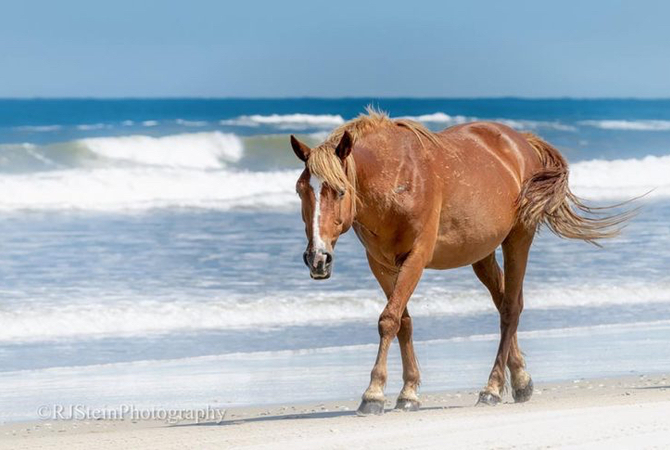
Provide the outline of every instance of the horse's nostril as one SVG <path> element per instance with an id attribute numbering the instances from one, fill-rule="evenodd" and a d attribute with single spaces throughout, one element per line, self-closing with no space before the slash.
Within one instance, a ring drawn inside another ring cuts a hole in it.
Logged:
<path id="1" fill-rule="evenodd" d="M 309 253 L 305 252 L 303 254 L 303 260 L 306 266 L 307 264 L 308 268 L 310 265 L 308 259 L 308 254 Z"/>
<path id="2" fill-rule="evenodd" d="M 328 265 L 332 263 L 333 257 L 331 253 L 326 253 L 326 265 Z"/>

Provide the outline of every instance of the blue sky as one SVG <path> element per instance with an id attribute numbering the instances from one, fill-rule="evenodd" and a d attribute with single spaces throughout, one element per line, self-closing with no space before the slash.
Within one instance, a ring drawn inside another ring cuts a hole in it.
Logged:
<path id="1" fill-rule="evenodd" d="M 0 97 L 169 97 L 406 96 L 476 97 L 491 96 L 558 97 L 670 97 L 670 2 L 657 1 L 425 1 L 256 1 L 154 0 L 76 1 L 23 1 L 4 3 L 0 17 Z"/>

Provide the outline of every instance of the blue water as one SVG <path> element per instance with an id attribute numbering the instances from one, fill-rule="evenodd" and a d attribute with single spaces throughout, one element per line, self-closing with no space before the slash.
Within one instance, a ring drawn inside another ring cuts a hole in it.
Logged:
<path id="1" fill-rule="evenodd" d="M 305 238 L 294 187 L 301 165 L 288 147 L 288 135 L 294 133 L 314 145 L 337 125 L 359 114 L 368 103 L 377 105 L 395 117 L 410 116 L 435 130 L 468 120 L 495 120 L 537 133 L 560 148 L 572 163 L 572 189 L 596 205 L 612 203 L 653 191 L 635 204 L 641 211 L 620 236 L 600 249 L 582 243 L 558 239 L 545 230 L 534 243 L 525 287 L 526 307 L 521 323 L 521 343 L 536 381 L 670 369 L 670 361 L 658 354 L 670 341 L 670 101 L 607 100 L 431 99 L 288 99 L 284 100 L 0 100 L 0 420 L 35 418 L 36 407 L 46 400 L 104 405 L 127 403 L 184 407 L 216 402 L 230 405 L 356 397 L 363 391 L 377 342 L 376 320 L 385 303 L 354 234 L 345 234 L 336 247 L 334 276 L 326 282 L 311 281 L 301 259 Z M 481 386 L 493 361 L 498 321 L 489 296 L 468 267 L 445 272 L 427 270 L 410 304 L 425 390 Z M 391 374 L 397 374 L 399 361 L 394 355 Z M 391 380 L 389 397 L 398 383 Z M 602 353 L 606 342 L 613 351 Z"/>

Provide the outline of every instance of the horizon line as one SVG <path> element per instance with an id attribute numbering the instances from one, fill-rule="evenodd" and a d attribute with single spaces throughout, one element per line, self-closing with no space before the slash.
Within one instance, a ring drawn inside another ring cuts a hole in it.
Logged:
<path id="1" fill-rule="evenodd" d="M 642 97 L 628 96 L 614 97 L 550 96 L 544 97 L 506 96 L 467 96 L 461 97 L 437 96 L 433 97 L 427 96 L 343 96 L 339 97 L 333 96 L 279 96 L 275 97 L 259 96 L 141 96 L 64 96 L 4 97 L 0 96 L 0 101 L 153 101 L 162 100 L 183 101 L 202 100 L 219 101 L 223 100 L 252 101 L 312 100 L 323 101 L 352 100 L 462 100 L 470 101 L 487 100 L 549 101 L 619 101 L 623 100 L 632 101 L 670 101 L 670 97 Z"/>

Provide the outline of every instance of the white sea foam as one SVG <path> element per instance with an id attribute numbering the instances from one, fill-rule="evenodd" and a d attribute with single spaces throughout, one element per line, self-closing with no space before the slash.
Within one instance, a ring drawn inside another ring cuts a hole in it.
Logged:
<path id="1" fill-rule="evenodd" d="M 209 123 L 206 121 L 193 121 L 181 119 L 176 119 L 175 122 L 180 125 L 188 127 L 202 127 L 207 125 Z"/>
<path id="2" fill-rule="evenodd" d="M 147 120 L 142 122 L 142 125 L 146 127 L 153 127 L 158 125 L 159 123 L 158 121 L 154 120 Z"/>
<path id="3" fill-rule="evenodd" d="M 412 120 L 425 123 L 434 123 L 447 124 L 451 125 L 464 123 L 472 121 L 477 120 L 476 118 L 471 118 L 464 116 L 460 115 L 452 116 L 447 114 L 443 112 L 438 112 L 434 113 L 416 116 L 403 116 L 399 118 Z"/>
<path id="4" fill-rule="evenodd" d="M 670 197 L 670 155 L 665 156 L 647 156 L 641 159 L 601 160 L 594 160 L 578 162 L 571 165 L 570 183 L 574 191 L 579 195 L 587 198 L 600 199 L 624 199 L 642 195 L 650 191 L 649 197 Z"/>
<path id="5" fill-rule="evenodd" d="M 223 125 L 258 127 L 262 125 L 274 127 L 280 129 L 296 129 L 321 128 L 333 128 L 344 123 L 343 117 L 339 115 L 288 114 L 284 115 L 276 114 L 270 115 L 254 115 L 242 116 L 232 119 L 222 120 L 219 122 Z"/>
<path id="6" fill-rule="evenodd" d="M 241 172 L 224 170 L 208 171 L 178 168 L 135 168 L 75 169 L 15 175 L 0 176 L 0 210 L 47 209 L 75 209 L 109 211 L 136 210 L 164 207 L 191 207 L 220 209 L 243 208 L 265 208 L 276 209 L 293 208 L 299 203 L 294 191 L 294 184 L 299 175 L 299 171 Z"/>
<path id="7" fill-rule="evenodd" d="M 222 295 L 218 298 L 201 298 L 197 295 L 189 295 L 187 299 L 142 299 L 131 293 L 128 300 L 111 299 L 76 301 L 66 304 L 50 304 L 7 307 L 0 311 L 0 341 L 28 341 L 112 335 L 121 336 L 196 330 L 221 330 L 298 325 L 331 324 L 362 320 L 375 320 L 386 302 L 377 291 L 352 291 L 340 293 L 315 291 L 308 293 L 274 293 L 265 296 L 236 294 Z M 670 305 L 670 285 L 666 282 L 636 284 L 573 286 L 546 286 L 542 288 L 528 288 L 526 294 L 526 309 L 542 309 L 661 303 Z M 412 300 L 412 312 L 415 317 L 443 315 L 469 315 L 493 311 L 489 295 L 479 290 L 457 291 L 433 288 L 415 295 Z"/>
<path id="8" fill-rule="evenodd" d="M 100 129 L 109 128 L 110 126 L 103 123 L 98 123 L 94 124 L 80 124 L 75 127 L 79 130 L 85 131 L 96 130 Z"/>
<path id="9" fill-rule="evenodd" d="M 619 130 L 642 131 L 670 131 L 670 120 L 586 120 L 578 122 L 581 125 L 594 127 L 609 130 Z"/>
<path id="10" fill-rule="evenodd" d="M 206 132 L 166 136 L 158 138 L 138 135 L 134 136 L 112 137 L 83 139 L 77 142 L 82 146 L 100 156 L 111 159 L 151 165 L 208 169 L 222 168 L 224 161 L 238 161 L 243 155 L 243 146 L 241 141 L 236 135 L 217 132 Z"/>
<path id="11" fill-rule="evenodd" d="M 60 130 L 63 127 L 60 125 L 44 125 L 40 126 L 21 126 L 16 128 L 21 131 L 44 132 L 48 132 Z"/>
<path id="12" fill-rule="evenodd" d="M 381 299 L 373 293 L 362 294 L 354 292 L 335 296 L 317 292 L 304 299 L 302 295 L 279 294 L 265 297 L 261 296 L 243 297 L 232 293 L 217 299 L 192 297 L 182 301 L 138 299 L 131 293 L 134 300 L 97 302 L 93 301 L 76 301 L 67 305 L 42 305 L 38 308 L 30 307 L 0 310 L 0 341 L 31 340 L 70 338 L 81 336 L 132 335 L 183 330 L 236 329 L 263 326 L 276 326 L 296 324 L 309 324 L 315 320 L 324 322 L 349 320 L 376 316 L 380 309 Z"/>

